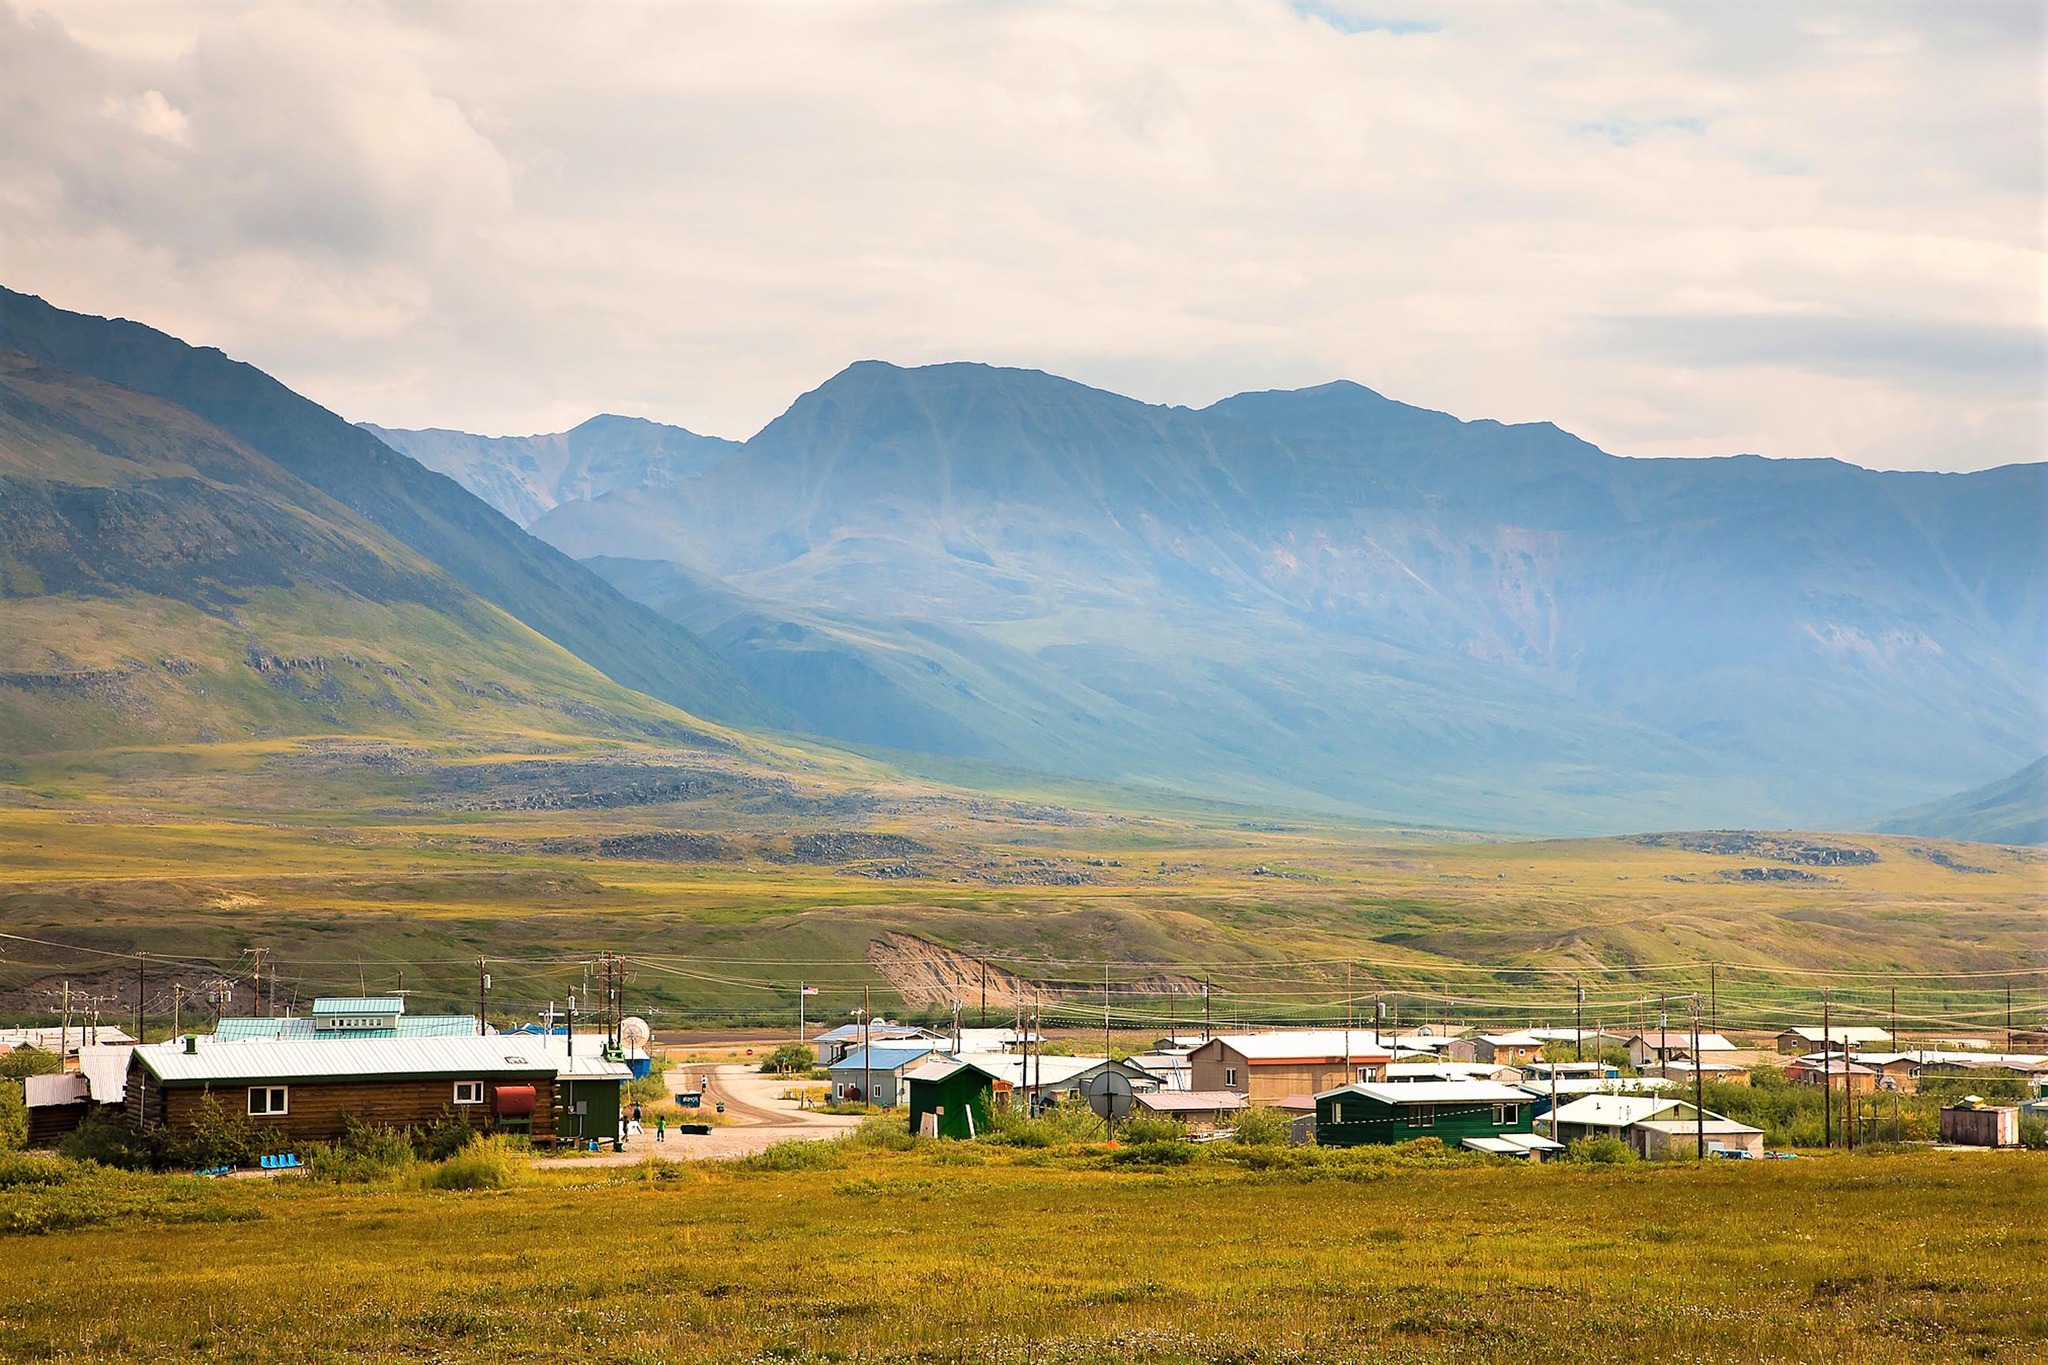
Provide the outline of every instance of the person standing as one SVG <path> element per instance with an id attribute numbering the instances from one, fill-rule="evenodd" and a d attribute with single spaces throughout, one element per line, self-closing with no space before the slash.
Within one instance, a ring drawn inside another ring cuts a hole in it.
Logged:
<path id="1" fill-rule="evenodd" d="M 659 1144 L 665 1142 L 666 1120 L 666 1113 L 657 1116 L 656 1140 Z"/>

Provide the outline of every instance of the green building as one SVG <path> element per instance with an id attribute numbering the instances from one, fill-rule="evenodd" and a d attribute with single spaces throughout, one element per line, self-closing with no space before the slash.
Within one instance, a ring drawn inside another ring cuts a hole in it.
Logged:
<path id="1" fill-rule="evenodd" d="M 1504 1155 L 1528 1155 L 1531 1151 L 1555 1149 L 1555 1144 L 1533 1134 L 1535 1097 L 1518 1088 L 1488 1081 L 1359 1083 L 1316 1095 L 1317 1143 L 1330 1147 L 1396 1143 L 1433 1136 L 1446 1143 Z"/>
<path id="2" fill-rule="evenodd" d="M 578 1144 L 593 1140 L 612 1145 L 624 1136 L 623 1088 L 633 1079 L 629 1064 L 605 1051 L 602 1037 L 578 1034 L 568 1045 L 569 1055 L 553 1054 L 558 1066 L 556 1135 L 563 1143 Z"/>
<path id="3" fill-rule="evenodd" d="M 935 1058 L 910 1070 L 905 1076 L 908 1092 L 910 1134 L 970 1140 L 986 1130 L 998 1087 L 1008 1091 L 1010 1084 L 978 1066 L 963 1061 Z"/>

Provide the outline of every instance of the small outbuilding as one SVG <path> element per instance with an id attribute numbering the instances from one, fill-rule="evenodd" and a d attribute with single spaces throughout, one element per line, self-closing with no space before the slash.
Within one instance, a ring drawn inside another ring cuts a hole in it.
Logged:
<path id="1" fill-rule="evenodd" d="M 1010 1082 L 971 1062 L 933 1057 L 906 1072 L 904 1077 L 909 1109 L 909 1130 L 912 1135 L 971 1140 L 986 1132 L 999 1096 L 1010 1093 Z"/>
<path id="2" fill-rule="evenodd" d="M 1951 1144 L 1995 1148 L 2019 1147 L 2019 1108 L 2015 1106 L 1995 1106 L 1967 1103 L 1942 1107 L 1938 1120 L 1940 1141 Z"/>

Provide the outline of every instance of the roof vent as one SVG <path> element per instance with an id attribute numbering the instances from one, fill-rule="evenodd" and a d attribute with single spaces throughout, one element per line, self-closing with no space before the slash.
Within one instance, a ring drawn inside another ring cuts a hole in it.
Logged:
<path id="1" fill-rule="evenodd" d="M 196 1035 L 187 1035 L 184 1039 L 184 1052 L 189 1055 L 196 1055 L 198 1048 L 198 1040 Z"/>

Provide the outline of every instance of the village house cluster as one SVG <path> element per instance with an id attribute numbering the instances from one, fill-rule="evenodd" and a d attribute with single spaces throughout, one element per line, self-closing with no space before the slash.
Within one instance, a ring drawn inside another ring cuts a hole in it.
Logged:
<path id="1" fill-rule="evenodd" d="M 1702 1081 L 1747 1084 L 1757 1062 L 1780 1065 L 1786 1080 L 1850 1096 L 1912 1094 L 1934 1078 L 2020 1080 L 2030 1098 L 2015 1106 L 1961 1101 L 1941 1109 L 1942 1140 L 1982 1146 L 2016 1146 L 2022 1109 L 2048 1115 L 2048 1054 L 1899 1047 L 1884 1029 L 1790 1026 L 1761 1047 L 1745 1049 L 1716 1032 L 1513 1030 L 1464 1034 L 1446 1030 L 1296 1029 L 1165 1036 L 1135 1056 L 1076 1055 L 1027 1028 L 932 1028 L 871 1018 L 809 1038 L 833 1101 L 904 1111 L 912 1133 L 969 1140 L 982 1135 L 998 1104 L 1039 1112 L 1084 1103 L 1104 1085 L 1128 1096 L 1128 1116 L 1170 1118 L 1198 1139 L 1229 1133 L 1249 1106 L 1283 1114 L 1294 1141 L 1353 1147 L 1428 1138 L 1491 1155 L 1539 1160 L 1585 1138 L 1613 1138 L 1644 1159 L 1704 1156 L 1741 1159 L 1764 1155 L 1764 1132 L 1697 1103 Z M 486 1134 L 515 1134 L 544 1147 L 618 1145 L 629 1128 L 624 1088 L 650 1068 L 646 1024 L 613 1011 L 594 1032 L 553 1023 L 497 1032 L 474 1015 L 412 1015 L 399 996 L 319 999 L 305 1015 L 222 1017 L 210 1031 L 142 1045 L 116 1028 L 0 1030 L 0 1049 L 28 1045 L 59 1053 L 63 1069 L 25 1081 L 31 1144 L 53 1144 L 98 1110 L 144 1132 L 191 1133 L 210 1104 L 266 1131 L 281 1145 L 337 1140 L 350 1123 L 416 1128 L 457 1119 Z"/>
<path id="2" fill-rule="evenodd" d="M 1110 1072 L 1129 1082 L 1133 1114 L 1172 1118 L 1198 1137 L 1226 1132 L 1247 1105 L 1277 1110 L 1288 1117 L 1294 1139 L 1339 1147 L 1427 1138 L 1496 1155 L 1540 1160 L 1583 1138 L 1613 1137 L 1644 1159 L 1700 1156 L 1741 1159 L 1764 1156 L 1764 1132 L 1688 1099 L 1703 1081 L 1748 1085 L 1752 1064 L 1781 1055 L 1787 1080 L 1852 1093 L 1915 1092 L 1923 1076 L 2020 1078 L 2032 1087 L 2028 1105 L 2048 1114 L 2048 1055 L 1949 1050 L 1890 1051 L 1892 1037 L 1882 1029 L 1793 1027 L 1778 1035 L 1776 1048 L 1745 1049 L 1718 1033 L 1643 1032 L 1631 1034 L 1540 1028 L 1470 1034 L 1299 1029 L 1158 1038 L 1146 1052 L 1123 1058 L 1053 1053 L 1029 1030 L 956 1028 L 951 1032 L 880 1020 L 843 1025 L 812 1039 L 836 1102 L 907 1108 L 911 1132 L 972 1139 L 996 1104 L 1021 1104 L 1032 1112 L 1083 1102 L 1092 1081 Z M 2019 1107 L 1961 1103 L 1943 1109 L 1942 1139 L 1972 1145 L 2017 1145 Z M 1626 1054 L 1628 1067 L 1600 1060 L 1544 1060 L 1565 1049 L 1595 1057 Z"/>

